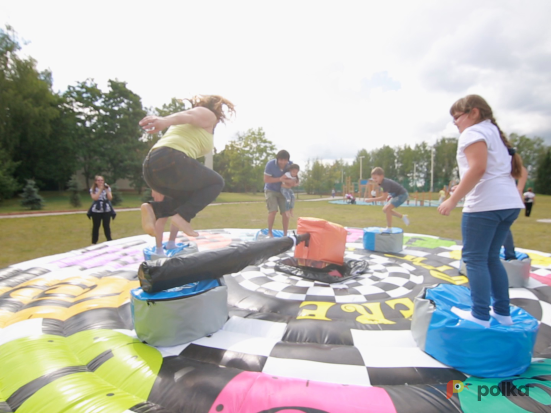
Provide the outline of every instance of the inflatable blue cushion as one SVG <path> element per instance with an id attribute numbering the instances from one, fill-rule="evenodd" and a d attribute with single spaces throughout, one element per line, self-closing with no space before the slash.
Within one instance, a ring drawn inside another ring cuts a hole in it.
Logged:
<path id="1" fill-rule="evenodd" d="M 451 311 L 453 306 L 465 310 L 470 310 L 472 304 L 470 291 L 467 287 L 441 284 L 434 288 L 427 289 L 424 297 L 417 297 L 413 316 L 412 331 L 417 344 L 427 353 L 439 361 L 469 375 L 481 377 L 507 377 L 523 373 L 530 365 L 539 326 L 538 321 L 523 309 L 511 305 L 510 312 L 514 324 L 510 326 L 502 325 L 492 317 L 490 327 L 486 328 L 476 323 L 462 319 Z M 426 337 L 421 336 L 426 330 Z"/>
<path id="2" fill-rule="evenodd" d="M 521 260 L 527 259 L 529 258 L 528 254 L 521 252 L 515 250 L 516 259 L 520 261 Z M 505 256 L 504 249 L 505 248 L 501 247 L 500 254 L 500 259 L 505 260 Z"/>

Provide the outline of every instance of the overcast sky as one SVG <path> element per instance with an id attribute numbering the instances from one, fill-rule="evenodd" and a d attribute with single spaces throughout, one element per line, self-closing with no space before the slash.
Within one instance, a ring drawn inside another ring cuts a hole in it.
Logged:
<path id="1" fill-rule="evenodd" d="M 351 160 L 361 148 L 371 150 L 385 145 L 398 146 L 426 141 L 430 144 L 442 136 L 458 136 L 448 111 L 454 101 L 470 92 L 480 94 L 488 101 L 501 128 L 506 132 L 542 137 L 551 145 L 551 0 L 443 1 L 335 1 L 261 1 L 112 1 L 0 0 L 0 25 L 12 25 L 21 38 L 28 42 L 23 51 L 37 60 L 38 68 L 52 70 L 55 91 L 65 91 L 68 86 L 91 77 L 105 90 L 108 78 L 126 81 L 129 88 L 139 95 L 146 107 L 160 106 L 174 97 L 182 98 L 197 94 L 221 94 L 236 105 L 237 117 L 225 127 L 217 127 L 214 143 L 219 151 L 238 133 L 260 126 L 278 149 L 287 149 L 294 160 L 302 163 L 311 158 Z"/>

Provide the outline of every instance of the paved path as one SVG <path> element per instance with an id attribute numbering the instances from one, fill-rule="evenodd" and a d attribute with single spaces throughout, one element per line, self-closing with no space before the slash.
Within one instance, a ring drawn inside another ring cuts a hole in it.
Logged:
<path id="1" fill-rule="evenodd" d="M 86 214 L 88 210 L 80 210 L 76 211 L 61 211 L 53 212 L 31 211 L 25 213 L 7 214 L 0 214 L 0 219 L 7 218 L 26 218 L 30 217 L 53 216 L 59 215 L 82 214 Z M 207 206 L 215 206 L 231 204 L 243 204 L 258 203 L 262 203 L 265 201 L 245 201 L 243 202 L 213 203 Z M 327 201 L 333 198 L 318 198 L 320 199 L 301 200 L 297 200 L 297 202 L 308 202 Z M 139 211 L 141 208 L 116 208 L 116 212 Z"/>

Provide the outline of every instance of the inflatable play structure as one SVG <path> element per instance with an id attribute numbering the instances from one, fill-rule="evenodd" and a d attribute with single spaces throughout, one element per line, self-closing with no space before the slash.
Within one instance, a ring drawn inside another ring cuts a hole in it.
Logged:
<path id="1" fill-rule="evenodd" d="M 17 264 L 0 270 L 0 412 L 262 412 L 266 413 L 383 412 L 473 412 L 477 411 L 532 412 L 551 411 L 551 253 L 523 250 L 531 259 L 528 279 L 522 287 L 509 289 L 516 324 L 510 327 L 493 324 L 488 334 L 451 314 L 448 308 L 465 305 L 468 295 L 468 279 L 459 272 L 462 245 L 456 241 L 412 233 L 387 234 L 391 242 L 380 241 L 377 231 L 333 226 L 323 229 L 321 235 L 343 249 L 340 256 L 315 234 L 325 224 L 296 230 L 298 235 L 310 233 L 310 243 L 286 237 L 268 241 L 262 231 L 249 229 L 226 229 L 202 231 L 197 239 L 177 238 L 182 250 L 169 260 L 144 261 L 144 250 L 151 246 L 151 236 L 136 236 Z M 491 371 L 472 370 L 471 346 L 482 348 L 482 364 Z M 206 259 L 209 265 L 197 265 L 203 271 L 199 279 L 189 282 L 193 261 Z M 161 328 L 174 313 L 186 314 L 170 322 L 183 324 L 170 330 Z M 497 354 L 496 340 L 506 340 L 508 353 Z M 375 250 L 395 247 L 397 236 L 403 244 L 398 253 Z M 210 318 L 199 324 L 202 330 L 194 333 L 198 319 L 208 313 Z M 467 336 L 466 349 L 456 344 Z"/>

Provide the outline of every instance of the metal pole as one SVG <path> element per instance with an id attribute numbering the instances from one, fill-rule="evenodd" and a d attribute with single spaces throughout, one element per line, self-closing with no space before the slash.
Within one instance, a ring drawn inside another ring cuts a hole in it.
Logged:
<path id="1" fill-rule="evenodd" d="M 363 158 L 366 156 L 359 156 L 360 162 L 360 182 L 361 184 L 362 176 L 362 172 L 363 162 Z"/>

